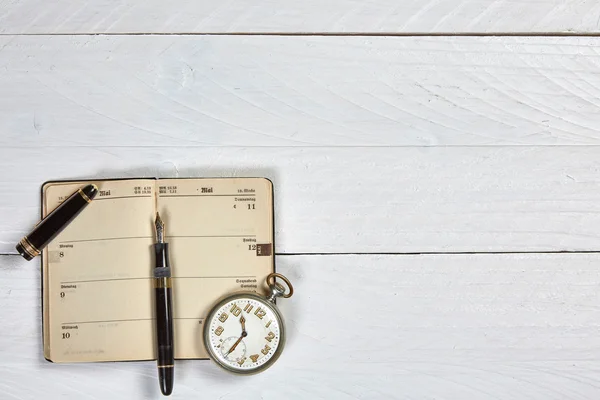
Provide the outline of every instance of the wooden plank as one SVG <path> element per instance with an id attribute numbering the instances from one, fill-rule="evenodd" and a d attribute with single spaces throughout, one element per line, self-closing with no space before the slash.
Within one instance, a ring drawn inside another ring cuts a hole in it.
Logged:
<path id="1" fill-rule="evenodd" d="M 1 251 L 15 253 L 14 245 L 35 223 L 39 215 L 39 186 L 46 180 L 120 177 L 265 176 L 273 180 L 275 189 L 276 227 L 276 249 L 278 253 L 363 252 L 453 252 L 598 250 L 600 231 L 600 182 L 598 178 L 598 148 L 581 146 L 531 147 L 346 147 L 253 147 L 124 147 L 104 146 L 34 147 L 16 145 L 0 147 L 0 233 Z"/>
<path id="2" fill-rule="evenodd" d="M 297 293 L 292 298 L 278 302 L 286 320 L 289 334 L 286 348 L 278 363 L 266 372 L 247 380 L 225 373 L 208 361 L 177 362 L 174 398 L 273 399 L 339 398 L 418 399 L 432 398 L 495 399 L 501 398 L 554 399 L 590 399 L 596 397 L 600 386 L 598 380 L 600 341 L 598 334 L 599 254 L 523 255 L 379 256 L 339 256 L 277 257 L 278 269 L 293 281 Z M 0 256 L 0 319 L 0 350 L 3 354 L 3 393 L 10 398 L 46 398 L 125 399 L 159 397 L 154 362 L 55 365 L 44 361 L 40 347 L 39 280 L 38 262 L 26 262 L 17 256 Z"/>
<path id="3" fill-rule="evenodd" d="M 600 144 L 599 90 L 600 38 L 483 37 L 425 38 L 391 37 L 262 37 L 136 36 L 114 37 L 66 36 L 22 37 L 4 37 L 0 59 L 0 146 L 19 144 L 25 146 L 177 146 L 200 145 L 239 146 L 411 146 Z"/>
<path id="4" fill-rule="evenodd" d="M 594 1 L 537 0 L 512 1 L 470 0 L 403 1 L 379 0 L 364 2 L 349 0 L 307 0 L 303 1 L 281 0 L 258 0 L 251 3 L 242 0 L 216 1 L 173 0 L 167 3 L 157 0 L 134 2 L 123 0 L 103 0 L 82 3 L 65 0 L 46 2 L 38 0 L 21 0 L 4 3 L 0 15 L 0 33 L 155 33 L 208 32 L 219 33 L 242 32 L 388 32 L 399 33 L 422 32 L 448 33 L 467 32 L 599 32 L 600 5 Z"/>

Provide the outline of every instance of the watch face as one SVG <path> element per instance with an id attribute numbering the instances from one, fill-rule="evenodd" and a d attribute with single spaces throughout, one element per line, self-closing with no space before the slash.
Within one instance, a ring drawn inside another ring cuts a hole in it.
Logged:
<path id="1" fill-rule="evenodd" d="M 267 368 L 278 358 L 284 343 L 284 329 L 282 320 L 278 312 L 272 303 L 262 297 L 251 294 L 239 294 L 228 298 L 220 302 L 210 313 L 205 324 L 204 337 L 206 347 L 212 359 L 227 370 L 238 373 L 253 373 Z"/>

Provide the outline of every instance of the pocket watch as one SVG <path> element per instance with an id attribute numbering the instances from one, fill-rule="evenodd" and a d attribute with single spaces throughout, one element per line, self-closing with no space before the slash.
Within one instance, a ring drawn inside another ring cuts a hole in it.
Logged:
<path id="1" fill-rule="evenodd" d="M 240 292 L 227 296 L 214 305 L 208 315 L 204 327 L 204 343 L 211 359 L 218 365 L 228 371 L 240 374 L 251 374 L 260 372 L 270 367 L 279 357 L 284 347 L 286 336 L 283 318 L 275 303 L 277 297 L 290 298 L 293 293 L 293 287 L 286 277 L 277 273 L 272 273 L 267 276 L 266 281 L 271 293 L 265 297 L 249 292 Z M 279 277 L 287 286 L 287 292 L 284 286 L 274 280 Z"/>

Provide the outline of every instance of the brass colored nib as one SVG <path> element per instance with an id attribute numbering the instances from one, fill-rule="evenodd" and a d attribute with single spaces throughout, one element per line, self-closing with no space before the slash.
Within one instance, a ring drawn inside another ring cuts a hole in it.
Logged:
<path id="1" fill-rule="evenodd" d="M 160 217 L 159 213 L 157 211 L 156 215 L 155 224 L 157 243 L 164 243 L 164 224 Z"/>

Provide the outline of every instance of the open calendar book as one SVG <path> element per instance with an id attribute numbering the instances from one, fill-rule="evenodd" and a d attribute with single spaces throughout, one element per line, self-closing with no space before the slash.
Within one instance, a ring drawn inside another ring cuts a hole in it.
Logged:
<path id="1" fill-rule="evenodd" d="M 273 191 L 271 182 L 263 178 L 193 178 L 187 179 L 142 179 L 68 182 L 47 182 L 42 189 L 42 213 L 43 218 L 83 184 L 94 183 L 99 187 L 99 193 L 90 205 L 44 249 L 42 256 L 42 279 L 44 356 L 52 362 L 74 362 L 148 360 L 155 359 L 154 294 L 152 276 L 153 269 L 154 217 L 158 210 L 165 224 L 173 277 L 174 342 L 176 358 L 207 358 L 201 334 L 205 317 L 211 305 L 224 295 L 243 290 L 265 293 L 262 284 L 268 274 L 274 271 L 273 230 Z"/>

